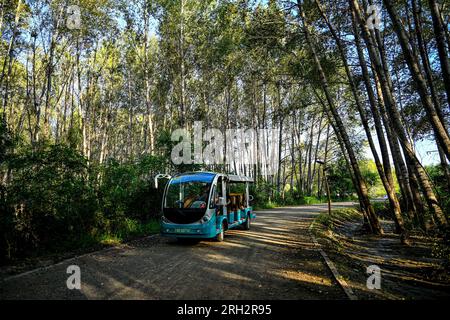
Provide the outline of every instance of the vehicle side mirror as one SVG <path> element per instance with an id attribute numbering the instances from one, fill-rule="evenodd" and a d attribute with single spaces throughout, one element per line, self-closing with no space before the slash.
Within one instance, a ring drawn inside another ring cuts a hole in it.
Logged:
<path id="1" fill-rule="evenodd" d="M 252 202 L 254 199 L 255 198 L 251 195 L 249 195 L 249 202 Z"/>

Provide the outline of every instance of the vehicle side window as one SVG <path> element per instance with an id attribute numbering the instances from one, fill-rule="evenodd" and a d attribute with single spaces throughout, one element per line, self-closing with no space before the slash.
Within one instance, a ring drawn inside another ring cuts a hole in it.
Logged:
<path id="1" fill-rule="evenodd" d="M 218 198 L 217 188 L 214 184 L 213 189 L 211 195 L 211 197 L 209 207 L 210 209 L 214 209 L 216 206 L 216 202 L 217 204 Z"/>

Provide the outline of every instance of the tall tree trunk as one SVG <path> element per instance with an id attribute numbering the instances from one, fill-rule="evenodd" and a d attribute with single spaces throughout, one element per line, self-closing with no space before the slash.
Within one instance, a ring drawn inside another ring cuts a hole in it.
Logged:
<path id="1" fill-rule="evenodd" d="M 436 0 L 429 0 L 428 2 L 430 7 L 431 15 L 433 23 L 434 34 L 435 36 L 441 68 L 444 84 L 446 91 L 448 105 L 450 106 L 450 66 L 449 57 L 446 48 L 445 41 L 445 31 L 444 27 L 442 23 L 441 16 L 438 3 Z M 448 153 L 446 153 L 448 159 L 450 159 Z"/>
<path id="2" fill-rule="evenodd" d="M 356 17 L 362 31 L 369 53 L 370 58 L 378 75 L 380 82 L 384 100 L 390 114 L 395 131 L 404 150 L 413 161 L 415 170 L 430 209 L 437 218 L 442 226 L 447 226 L 447 220 L 442 210 L 434 193 L 431 181 L 429 179 L 424 169 L 414 154 L 413 148 L 408 139 L 401 122 L 401 118 L 399 113 L 389 85 L 381 63 L 373 42 L 373 40 L 369 31 L 357 0 L 349 0 L 352 9 L 355 10 Z"/>
<path id="3" fill-rule="evenodd" d="M 438 151 L 440 159 L 441 166 L 444 174 L 444 176 L 447 182 L 447 194 L 450 193 L 450 170 L 448 162 L 442 149 L 438 144 Z"/>
<path id="4" fill-rule="evenodd" d="M 283 124 L 284 116 L 282 113 L 282 109 L 281 88 L 281 83 L 277 82 L 277 86 L 278 114 L 279 127 L 278 148 L 278 161 L 277 184 L 277 196 L 279 196 L 281 191 L 281 173 L 282 151 L 282 146 L 283 128 Z"/>
<path id="5" fill-rule="evenodd" d="M 364 226 L 373 233 L 373 229 L 367 214 L 367 210 L 363 201 L 363 198 L 360 186 L 357 181 L 354 172 L 352 165 L 350 161 L 344 141 L 340 132 L 327 105 L 320 96 L 317 92 L 317 90 L 313 88 L 313 93 L 314 91 L 316 97 L 319 101 L 323 109 L 323 113 L 327 115 L 327 118 L 334 132 L 338 142 L 343 157 L 354 187 L 357 193 L 360 206 L 360 211 L 362 212 L 364 219 Z"/>
<path id="6" fill-rule="evenodd" d="M 413 196 L 413 195 L 408 176 L 408 170 L 403 158 L 397 135 L 395 133 L 395 129 L 390 118 L 387 113 L 379 78 L 373 64 L 372 67 L 372 72 L 374 79 L 378 100 L 378 104 L 382 121 L 386 132 L 386 134 L 392 154 L 392 158 L 395 166 L 397 179 L 402 193 L 407 213 L 412 220 L 416 214 L 421 214 L 423 211 L 419 209 L 423 207 L 420 200 L 418 204 Z M 384 50 L 379 33 L 377 36 L 381 61 L 389 87 L 391 82 L 386 62 Z"/>
<path id="7" fill-rule="evenodd" d="M 295 120 L 296 119 L 295 114 L 292 118 L 291 129 L 291 143 L 290 147 L 291 161 L 291 170 L 290 189 L 290 194 L 292 195 L 294 191 L 294 179 L 296 176 L 296 169 L 295 158 L 296 154 L 295 149 L 295 137 L 294 130 L 296 125 Z"/>
<path id="8" fill-rule="evenodd" d="M 181 17 L 180 26 L 180 37 L 179 41 L 180 55 L 180 72 L 181 70 L 180 77 L 180 114 L 179 123 L 180 127 L 184 127 L 186 119 L 186 82 L 185 77 L 186 79 L 185 52 L 184 48 L 185 32 L 184 18 L 185 10 L 185 6 L 186 0 L 181 0 L 181 6 L 180 19 Z"/>
<path id="9" fill-rule="evenodd" d="M 312 150 L 314 138 L 315 117 L 314 115 L 312 122 L 311 120 L 311 123 L 309 141 L 308 148 L 307 153 L 308 151 L 308 156 L 306 157 L 305 155 L 305 168 L 307 168 L 307 172 L 306 173 L 304 190 L 307 195 L 310 196 L 311 175 L 312 163 Z"/>
<path id="10" fill-rule="evenodd" d="M 423 68 L 426 76 L 427 83 L 430 89 L 431 97 L 438 115 L 441 120 L 443 124 L 445 129 L 447 130 L 442 110 L 434 84 L 433 78 L 427 51 L 422 35 L 421 8 L 421 3 L 416 4 L 416 0 L 412 0 L 413 13 L 414 19 L 415 28 L 415 32 L 417 40 Z M 447 160 L 441 146 L 438 143 L 437 146 L 442 168 L 450 191 L 450 172 L 447 164 Z"/>
<path id="11" fill-rule="evenodd" d="M 316 174 L 316 168 L 318 157 L 318 152 L 319 148 L 320 140 L 322 133 L 323 128 L 322 125 L 324 114 L 322 113 L 320 117 L 318 128 L 317 137 L 315 146 L 314 157 L 312 174 L 310 187 L 309 194 L 312 195 L 314 181 Z"/>
<path id="12" fill-rule="evenodd" d="M 447 157 L 450 159 L 450 137 L 436 110 L 428 93 L 426 82 L 423 76 L 416 56 L 414 56 L 409 47 L 409 40 L 401 21 L 390 0 L 383 0 L 389 14 L 393 23 L 394 29 L 397 35 L 407 64 L 412 77 L 417 87 L 418 92 L 433 129 L 437 141 L 441 146 Z M 444 59 L 448 59 L 445 55 Z"/>
<path id="13" fill-rule="evenodd" d="M 9 94 L 9 88 L 13 62 L 13 52 L 16 38 L 18 34 L 18 27 L 20 19 L 22 6 L 22 0 L 19 0 L 17 4 L 14 22 L 14 26 L 12 31 L 12 35 L 9 43 L 7 53 L 4 58 L 2 70 L 0 77 L 0 89 L 3 89 L 3 102 L 2 106 L 3 110 L 3 114 L 6 115 L 6 110 L 8 102 Z M 4 87 L 3 84 L 6 75 L 6 82 Z M 3 19 L 3 4 L 2 6 L 2 21 Z"/>
<path id="14" fill-rule="evenodd" d="M 128 111 L 129 115 L 128 132 L 127 153 L 128 160 L 129 159 L 133 159 L 133 153 L 134 155 L 133 148 L 133 143 L 134 119 L 134 110 L 132 98 L 133 96 L 131 88 L 131 74 L 128 74 L 128 82 L 127 86 L 128 92 Z"/>
<path id="15" fill-rule="evenodd" d="M 342 60 L 344 64 L 345 71 L 348 79 L 350 88 L 360 116 L 363 127 L 365 131 L 374 160 L 381 180 L 389 200 L 397 230 L 401 235 L 402 242 L 406 241 L 406 236 L 403 218 L 402 218 L 400 205 L 394 190 L 392 181 L 389 181 L 386 175 L 382 164 L 378 155 L 369 125 L 366 113 L 363 106 L 351 71 L 347 61 L 347 56 L 343 45 L 334 27 L 325 14 L 322 8 L 319 0 L 314 0 L 336 43 Z M 379 135 L 379 141 L 384 141 L 384 137 L 381 127 L 376 130 Z M 385 164 L 389 167 L 389 161 Z"/>
<path id="16" fill-rule="evenodd" d="M 327 127 L 327 131 L 325 143 L 324 159 L 323 160 L 325 168 L 327 165 L 329 148 L 330 130 L 330 125 L 328 122 Z M 320 181 L 321 181 L 320 177 L 318 177 L 318 197 L 319 199 L 322 197 L 323 185 Z M 320 174 L 320 171 L 319 172 Z"/>
<path id="17" fill-rule="evenodd" d="M 154 128 L 152 111 L 151 92 L 151 77 L 150 73 L 148 69 L 149 61 L 149 56 L 148 52 L 149 40 L 148 33 L 149 35 L 149 18 L 148 5 L 147 1 L 144 1 L 144 6 L 143 10 L 144 14 L 144 68 L 145 94 L 146 116 L 147 118 L 144 125 L 144 145 L 143 149 L 144 153 L 148 153 L 153 154 L 154 150 Z"/>
<path id="18" fill-rule="evenodd" d="M 281 173 L 282 153 L 282 147 L 283 127 L 283 116 L 280 116 L 279 122 L 279 126 L 278 149 L 278 162 L 277 183 L 277 195 L 279 195 L 281 191 Z"/>
<path id="19" fill-rule="evenodd" d="M 328 81 L 322 68 L 321 63 L 317 55 L 315 47 L 310 37 L 309 28 L 300 0 L 297 0 L 297 4 L 299 9 L 300 15 L 303 22 L 305 37 L 314 59 L 316 67 L 318 71 L 321 82 L 329 107 L 331 114 L 332 114 L 338 130 L 342 136 L 343 142 L 347 150 L 354 174 L 361 193 L 361 200 L 367 213 L 372 230 L 375 234 L 382 234 L 382 230 L 377 216 L 369 199 L 367 187 L 360 171 L 354 151 L 344 125 L 340 116 L 336 109 L 333 99 L 329 90 Z"/>

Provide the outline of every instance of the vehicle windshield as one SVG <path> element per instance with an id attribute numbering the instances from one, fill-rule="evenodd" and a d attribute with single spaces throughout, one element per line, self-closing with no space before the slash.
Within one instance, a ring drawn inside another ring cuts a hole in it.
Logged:
<path id="1" fill-rule="evenodd" d="M 206 209 L 210 190 L 212 181 L 214 176 L 210 174 L 197 174 L 193 175 L 186 175 L 173 178 L 168 187 L 164 203 L 164 208 L 181 209 Z"/>

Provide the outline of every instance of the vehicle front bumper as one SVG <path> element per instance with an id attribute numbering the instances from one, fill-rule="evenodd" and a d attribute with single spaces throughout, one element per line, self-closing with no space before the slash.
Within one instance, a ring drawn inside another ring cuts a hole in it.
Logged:
<path id="1" fill-rule="evenodd" d="M 214 222 L 210 221 L 205 223 L 185 224 L 175 224 L 161 221 L 161 235 L 166 237 L 189 238 L 212 238 L 216 236 L 218 231 Z"/>

